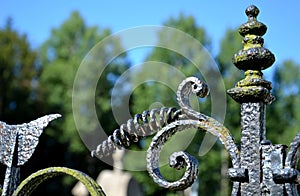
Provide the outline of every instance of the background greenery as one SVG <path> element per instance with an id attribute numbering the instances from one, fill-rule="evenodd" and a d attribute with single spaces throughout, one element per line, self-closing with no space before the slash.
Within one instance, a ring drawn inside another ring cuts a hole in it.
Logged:
<path id="1" fill-rule="evenodd" d="M 12 124 L 27 122 L 43 115 L 51 113 L 60 113 L 64 117 L 52 123 L 42 135 L 38 146 L 32 158 L 22 167 L 21 174 L 22 180 L 33 172 L 46 167 L 55 166 L 65 166 L 85 172 L 95 179 L 102 169 L 111 169 L 111 166 L 91 157 L 90 153 L 81 141 L 74 123 L 72 111 L 72 90 L 74 78 L 81 61 L 87 52 L 97 43 L 111 34 L 110 29 L 100 29 L 95 26 L 87 26 L 78 12 L 73 12 L 59 27 L 52 29 L 49 38 L 38 48 L 33 50 L 25 35 L 21 34 L 13 27 L 11 19 L 7 19 L 6 25 L 0 28 L 0 120 Z M 273 65 L 276 67 L 272 75 L 273 88 L 272 92 L 278 100 L 267 108 L 267 137 L 274 143 L 289 144 L 298 131 L 300 116 L 300 101 L 299 97 L 300 75 L 299 64 L 288 58 L 284 63 Z M 230 184 L 224 173 L 229 165 L 227 154 L 218 142 L 205 156 L 196 156 L 204 134 L 196 134 L 187 150 L 199 159 L 200 180 L 199 193 L 206 195 L 228 195 L 230 191 Z M 126 54 L 122 54 L 108 66 L 104 75 L 100 79 L 96 94 L 96 106 L 99 120 L 108 134 L 119 126 L 114 122 L 110 104 L 110 91 L 116 80 L 131 64 Z M 223 76 L 226 89 L 231 88 L 243 75 L 231 62 L 231 57 L 242 47 L 241 38 L 238 34 L 236 29 L 228 29 L 220 43 L 220 53 L 214 57 Z M 132 114 L 148 109 L 150 104 L 157 101 L 167 106 L 176 106 L 175 95 L 163 85 L 153 83 L 140 85 L 131 95 L 130 106 Z M 211 40 L 208 32 L 196 22 L 193 16 L 186 16 L 181 14 L 165 21 L 163 25 L 174 27 L 189 34 L 198 40 L 210 51 L 211 47 Z M 153 48 L 145 60 L 164 62 L 174 66 L 187 75 L 201 76 L 190 64 L 188 60 L 176 53 L 160 48 Z M 33 195 L 69 195 L 72 188 L 76 182 L 67 177 L 60 177 L 40 187 Z M 239 105 L 228 97 L 225 124 L 233 134 L 238 142 L 240 137 L 240 126 Z M 147 172 L 131 172 L 135 178 L 140 182 L 146 195 L 170 195 L 183 194 L 179 192 L 173 192 L 159 188 L 149 177 Z M 145 164 L 145 160 L 136 158 L 129 153 L 125 158 L 125 164 Z M 105 53 L 122 48 L 121 43 L 117 42 L 103 49 L 102 61 L 106 61 Z M 174 171 L 164 167 L 163 171 L 170 180 L 179 176 Z M 150 141 L 145 138 L 145 142 L 132 147 L 136 149 L 146 150 Z M 210 113 L 210 102 L 201 104 L 201 111 L 206 114 Z M 0 179 L 4 179 L 5 166 L 1 165 L 1 173 Z M 162 41 L 166 38 L 158 32 L 158 39 Z M 111 74 L 115 77 L 106 77 Z M 196 57 L 197 53 L 191 55 Z"/>

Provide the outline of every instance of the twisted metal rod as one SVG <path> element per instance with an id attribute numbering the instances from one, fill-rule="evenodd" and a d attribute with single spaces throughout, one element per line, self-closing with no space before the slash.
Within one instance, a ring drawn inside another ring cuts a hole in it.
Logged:
<path id="1" fill-rule="evenodd" d="M 107 140 L 104 141 L 96 147 L 96 149 L 91 152 L 91 156 L 96 156 L 99 158 L 106 156 L 108 156 L 114 152 L 118 148 L 127 148 L 134 142 L 139 142 L 141 138 L 151 135 L 155 132 L 161 129 L 168 124 L 178 119 L 180 114 L 181 114 L 181 110 L 176 110 L 176 108 L 168 108 L 164 107 L 159 109 L 153 109 L 149 111 L 145 111 L 141 114 L 136 114 L 133 119 L 129 119 L 126 124 L 122 124 L 119 129 L 115 130 L 112 135 L 109 136 Z"/>
<path id="2" fill-rule="evenodd" d="M 208 95 L 209 91 L 207 85 L 195 77 L 190 77 L 183 81 L 179 86 L 177 93 L 177 99 L 179 104 L 186 115 L 186 119 L 180 119 L 167 125 L 160 131 L 156 135 L 152 140 L 147 152 L 147 169 L 149 174 L 159 186 L 166 188 L 177 190 L 182 190 L 192 185 L 198 175 L 198 160 L 187 153 L 182 151 L 173 153 L 170 158 L 170 166 L 177 169 L 182 169 L 186 165 L 185 173 L 179 180 L 172 182 L 167 181 L 161 174 L 159 168 L 159 155 L 165 142 L 176 133 L 187 130 L 190 128 L 196 128 L 202 131 L 206 131 L 217 137 L 222 142 L 229 153 L 234 167 L 239 167 L 239 151 L 228 129 L 227 129 L 220 123 L 214 119 L 198 112 L 194 110 L 190 107 L 189 98 L 192 93 L 193 93 L 202 98 Z M 239 184 L 235 182 L 232 193 L 235 194 L 239 188 Z"/>
<path id="3" fill-rule="evenodd" d="M 182 82 L 179 86 L 177 92 L 177 99 L 181 109 L 177 109 L 173 107 L 169 108 L 164 107 L 159 109 L 146 110 L 141 114 L 136 114 L 133 119 L 129 119 L 126 123 L 121 125 L 120 128 L 115 130 L 108 138 L 108 139 L 99 144 L 91 153 L 92 156 L 96 156 L 100 158 L 111 155 L 117 148 L 127 148 L 134 142 L 139 142 L 141 138 L 151 135 L 156 132 L 160 130 L 165 126 L 175 121 L 187 117 L 183 114 L 187 111 L 191 111 L 192 109 L 189 102 L 189 96 L 191 92 L 195 94 L 200 97 L 205 97 L 209 92 L 207 85 L 196 77 L 189 77 Z M 204 119 L 206 117 L 204 115 L 196 113 L 189 116 L 196 118 Z"/>
<path id="4" fill-rule="evenodd" d="M 147 170 L 156 183 L 162 187 L 177 190 L 181 190 L 190 186 L 198 176 L 198 164 L 197 159 L 184 152 L 177 152 L 172 154 L 170 158 L 170 166 L 177 169 L 181 169 L 186 166 L 186 170 L 182 178 L 174 182 L 167 182 L 160 173 L 158 161 L 160 152 L 165 142 L 173 135 L 180 131 L 182 131 L 192 127 L 208 132 L 217 137 L 222 142 L 229 153 L 232 160 L 232 164 L 236 168 L 240 167 L 239 158 L 239 150 L 236 145 L 234 140 L 229 131 L 220 123 L 214 119 L 198 112 L 193 109 L 190 104 L 190 95 L 194 94 L 199 97 L 203 98 L 209 94 L 209 90 L 207 85 L 196 77 L 189 77 L 182 81 L 177 90 L 177 101 L 181 109 L 169 108 L 154 109 L 149 111 L 145 111 L 141 114 L 137 114 L 133 119 L 128 120 L 126 124 L 123 124 L 110 135 L 107 140 L 98 145 L 96 149 L 92 151 L 92 156 L 96 156 L 100 158 L 110 155 L 117 148 L 128 148 L 132 142 L 137 142 L 143 137 L 159 131 L 153 139 L 147 152 Z M 232 192 L 234 196 L 238 192 L 240 184 L 235 182 L 234 184 Z"/>

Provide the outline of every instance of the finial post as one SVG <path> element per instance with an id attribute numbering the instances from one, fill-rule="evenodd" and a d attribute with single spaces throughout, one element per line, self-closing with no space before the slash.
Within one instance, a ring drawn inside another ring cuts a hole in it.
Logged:
<path id="1" fill-rule="evenodd" d="M 256 6 L 252 5 L 247 8 L 245 12 L 248 17 L 248 21 L 240 26 L 239 32 L 243 39 L 243 48 L 234 55 L 233 60 L 234 65 L 239 69 L 245 71 L 245 78 L 238 82 L 234 88 L 228 90 L 228 94 L 237 102 L 241 104 L 241 153 L 240 155 L 241 167 L 247 171 L 247 178 L 241 182 L 241 195 L 264 195 L 268 194 L 273 195 L 277 195 L 283 193 L 283 186 L 273 182 L 272 175 L 270 157 L 276 155 L 280 161 L 284 156 L 280 152 L 285 150 L 284 145 L 274 146 L 266 139 L 266 128 L 265 121 L 266 105 L 272 103 L 275 99 L 270 92 L 272 87 L 271 82 L 264 80 L 262 70 L 266 69 L 274 63 L 275 59 L 274 55 L 267 49 L 263 47 L 264 41 L 262 37 L 267 32 L 267 26 L 257 20 L 259 10 Z M 275 164 L 281 165 L 283 163 L 279 161 Z"/>

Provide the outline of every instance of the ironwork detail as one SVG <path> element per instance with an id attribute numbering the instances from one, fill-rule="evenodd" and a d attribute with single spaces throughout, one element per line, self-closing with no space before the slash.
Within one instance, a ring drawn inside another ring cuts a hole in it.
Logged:
<path id="1" fill-rule="evenodd" d="M 30 122 L 18 125 L 9 125 L 4 122 L 0 122 L 0 144 L 1 148 L 0 153 L 0 162 L 7 166 L 3 188 L 2 195 L 12 195 L 13 191 L 16 189 L 20 182 L 20 166 L 27 162 L 32 155 L 38 143 L 39 137 L 42 133 L 44 128 L 53 120 L 61 116 L 62 115 L 56 114 L 47 115 Z"/>
<path id="2" fill-rule="evenodd" d="M 116 129 L 108 138 L 96 147 L 96 149 L 91 152 L 91 155 L 100 158 L 107 156 L 114 152 L 116 148 L 125 148 L 129 147 L 132 142 L 137 142 L 143 137 L 151 135 L 161 129 L 168 124 L 179 119 L 185 111 L 190 111 L 190 116 L 197 119 L 199 118 L 204 119 L 205 117 L 204 115 L 195 113 L 191 108 L 187 95 L 189 95 L 191 90 L 199 97 L 205 97 L 209 92 L 207 85 L 198 79 L 194 77 L 190 77 L 183 81 L 179 87 L 177 94 L 178 102 L 182 109 L 177 110 L 174 108 L 168 108 L 164 107 L 159 109 L 146 110 L 141 114 L 136 114 L 133 119 L 129 119 L 126 124 L 122 124 L 119 129 Z M 191 83 L 193 86 L 193 88 L 187 88 L 185 87 Z"/>
<path id="3" fill-rule="evenodd" d="M 0 134 L 1 136 L 0 141 L 1 149 L 0 158 L 0 162 L 8 166 L 12 166 L 13 160 L 13 156 L 15 149 L 17 154 L 17 160 L 16 165 L 19 166 L 23 165 L 32 155 L 38 143 L 39 136 L 42 134 L 43 130 L 48 124 L 48 123 L 57 118 L 62 116 L 58 114 L 53 114 L 51 115 L 47 115 L 32 121 L 31 122 L 18 125 L 9 125 L 4 122 L 0 122 Z"/>
<path id="4" fill-rule="evenodd" d="M 296 186 L 300 181 L 300 172 L 296 169 L 300 154 L 300 131 L 290 145 L 290 150 L 287 154 L 287 146 L 283 145 L 273 145 L 270 141 L 266 139 L 266 131 L 265 118 L 266 105 L 271 103 L 276 99 L 270 94 L 271 87 L 271 83 L 263 79 L 263 75 L 261 71 L 271 66 L 275 60 L 274 55 L 267 49 L 263 47 L 264 41 L 262 37 L 265 33 L 267 28 L 264 24 L 257 21 L 257 16 L 259 12 L 258 8 L 252 5 L 245 10 L 248 17 L 248 22 L 242 25 L 238 32 L 244 37 L 243 42 L 244 46 L 242 50 L 235 54 L 233 58 L 233 62 L 237 68 L 245 71 L 245 78 L 236 84 L 235 88 L 228 90 L 228 94 L 236 101 L 241 104 L 241 128 L 242 132 L 240 162 L 241 160 L 241 168 L 237 169 L 229 169 L 229 175 L 233 181 L 241 182 L 240 191 L 241 195 L 298 195 Z"/>
<path id="5" fill-rule="evenodd" d="M 178 132 L 186 130 L 190 128 L 196 128 L 202 131 L 208 131 L 219 139 L 223 143 L 230 154 L 233 166 L 239 167 L 239 151 L 229 131 L 224 126 L 214 119 L 198 112 L 194 110 L 190 107 L 189 98 L 190 94 L 193 93 L 201 97 L 203 97 L 207 95 L 209 91 L 207 85 L 195 77 L 189 77 L 180 84 L 177 93 L 177 100 L 181 108 L 184 112 L 180 119 L 167 125 L 160 131 L 156 135 L 153 139 L 147 152 L 147 170 L 156 183 L 163 187 L 177 190 L 181 190 L 191 186 L 195 179 L 197 178 L 198 166 L 196 159 L 184 152 L 178 152 L 171 155 L 170 160 L 170 166 L 179 169 L 186 165 L 186 170 L 184 175 L 180 180 L 173 182 L 169 182 L 164 179 L 160 173 L 158 161 L 159 159 L 159 154 L 165 142 L 173 135 Z"/>
<path id="6" fill-rule="evenodd" d="M 173 182 L 167 182 L 160 173 L 158 163 L 160 150 L 162 149 L 164 143 L 173 135 L 180 131 L 183 131 L 189 128 L 196 128 L 202 131 L 207 131 L 220 139 L 220 140 L 228 151 L 231 157 L 233 168 L 240 168 L 239 157 L 239 151 L 229 131 L 220 123 L 214 119 L 192 109 L 189 100 L 191 94 L 195 94 L 195 95 L 203 98 L 209 94 L 209 90 L 207 85 L 196 77 L 189 77 L 180 84 L 177 91 L 177 101 L 181 109 L 176 110 L 172 108 L 167 109 L 163 107 L 160 111 L 170 111 L 166 113 L 159 112 L 160 116 L 149 115 L 151 116 L 144 115 L 150 113 L 157 114 L 152 111 L 159 111 L 158 109 L 143 112 L 143 115 L 136 115 L 134 119 L 127 121 L 127 125 L 121 125 L 120 129 L 115 130 L 113 134 L 106 140 L 99 145 L 96 150 L 92 151 L 92 155 L 100 157 L 106 156 L 113 152 L 116 147 L 128 147 L 131 141 L 138 141 L 138 134 L 143 133 L 153 133 L 156 131 L 160 130 L 154 137 L 147 152 L 147 169 L 150 175 L 159 186 L 176 190 L 181 190 L 190 186 L 198 176 L 198 166 L 197 159 L 184 152 L 176 152 L 170 156 L 170 166 L 180 170 L 186 165 L 186 170 L 184 175 L 180 180 Z M 239 183 L 234 183 L 233 192 L 238 192 L 239 188 Z M 136 120 L 137 116 L 142 116 L 143 123 L 142 125 Z M 135 121 L 136 125 L 132 126 Z M 132 140 L 133 136 L 136 140 Z"/>
<path id="7" fill-rule="evenodd" d="M 176 110 L 176 108 L 168 108 L 164 107 L 159 109 L 153 109 L 149 111 L 145 111 L 141 114 L 136 114 L 133 119 L 129 119 L 126 124 L 122 124 L 119 129 L 115 130 L 112 135 L 109 136 L 107 140 L 104 141 L 96 147 L 96 149 L 91 152 L 91 155 L 100 158 L 111 155 L 117 148 L 128 148 L 131 144 L 131 143 L 140 141 L 141 138 L 151 135 L 161 129 L 167 124 L 175 120 L 180 116 L 181 110 Z"/>
<path id="8" fill-rule="evenodd" d="M 78 180 L 84 184 L 88 191 L 92 196 L 105 196 L 105 194 L 100 186 L 94 180 L 84 173 L 81 172 L 76 170 L 63 167 L 51 167 L 49 168 L 43 169 L 36 172 L 32 174 L 23 181 L 12 195 L 15 196 L 27 196 L 31 194 L 40 184 L 54 177 L 63 175 L 67 175 L 72 177 Z"/>
<path id="9" fill-rule="evenodd" d="M 228 171 L 228 176 L 233 182 L 232 195 L 298 195 L 296 185 L 300 183 L 300 173 L 297 169 L 297 164 L 300 157 L 300 131 L 290 145 L 290 150 L 287 154 L 287 146 L 283 145 L 273 145 L 266 137 L 266 106 L 274 101 L 275 97 L 269 92 L 272 88 L 271 82 L 264 80 L 262 70 L 266 69 L 274 63 L 275 57 L 269 50 L 263 47 L 264 41 L 262 37 L 267 32 L 267 26 L 257 20 L 259 10 L 256 6 L 252 5 L 247 8 L 245 12 L 248 17 L 248 21 L 239 27 L 239 32 L 243 39 L 243 48 L 235 54 L 232 61 L 238 69 L 245 71 L 245 78 L 237 83 L 234 88 L 227 90 L 228 94 L 237 102 L 241 104 L 241 147 L 238 149 L 229 131 L 221 124 L 212 118 L 193 110 L 190 106 L 189 101 L 189 97 L 191 93 L 204 97 L 209 91 L 206 84 L 196 78 L 192 77 L 186 79 L 179 85 L 177 93 L 177 99 L 180 109 L 178 110 L 173 109 L 169 114 L 168 121 L 161 113 L 162 123 L 154 128 L 150 122 L 158 122 L 153 117 L 143 117 L 141 126 L 136 119 L 128 121 L 127 125 L 122 125 L 120 129 L 122 131 L 117 130 L 92 153 L 97 156 L 108 155 L 111 151 L 111 146 L 128 147 L 132 140 L 138 141 L 135 135 L 143 130 L 151 129 L 150 134 L 159 131 L 154 136 L 147 152 L 147 170 L 156 183 L 163 187 L 178 190 L 184 189 L 192 184 L 197 177 L 198 173 L 197 166 L 197 160 L 190 155 L 184 152 L 176 152 L 170 156 L 170 166 L 179 169 L 186 168 L 185 172 L 182 178 L 174 182 L 167 182 L 160 173 L 158 161 L 160 152 L 164 144 L 170 137 L 178 132 L 186 130 L 191 127 L 199 129 L 201 131 L 206 131 L 216 136 L 224 145 L 230 156 L 232 163 L 232 167 Z M 132 121 L 136 121 L 135 125 L 136 129 L 129 129 L 133 126 Z"/>
<path id="10" fill-rule="evenodd" d="M 182 190 L 192 185 L 198 175 L 198 162 L 196 158 L 183 151 L 173 153 L 169 159 L 170 166 L 176 169 L 185 169 L 184 175 L 177 181 L 169 182 L 161 175 L 159 167 L 159 156 L 164 145 L 174 134 L 194 128 L 202 132 L 208 132 L 217 137 L 224 146 L 230 156 L 232 168 L 228 169 L 228 176 L 233 182 L 232 195 L 298 195 L 297 186 L 300 182 L 300 172 L 297 167 L 300 156 L 300 130 L 290 145 L 289 152 L 287 146 L 281 144 L 273 145 L 266 137 L 266 106 L 274 101 L 275 97 L 269 92 L 272 88 L 271 82 L 264 80 L 262 71 L 274 63 L 275 57 L 269 50 L 263 47 L 264 41 L 262 37 L 267 32 L 267 26 L 257 20 L 259 9 L 251 4 L 245 11 L 249 20 L 239 28 L 239 32 L 243 39 L 243 48 L 234 55 L 233 62 L 238 69 L 245 71 L 245 78 L 238 82 L 234 87 L 226 92 L 237 102 L 241 104 L 241 146 L 238 148 L 229 130 L 216 120 L 193 109 L 190 104 L 189 99 L 192 94 L 202 98 L 209 94 L 208 86 L 196 77 L 189 77 L 179 84 L 177 92 L 177 101 L 180 108 L 168 108 L 154 109 L 138 114 L 124 124 L 91 152 L 92 156 L 102 157 L 111 155 L 118 148 L 128 148 L 132 142 L 137 142 L 143 137 L 155 134 L 147 151 L 146 161 L 148 173 L 159 186 L 175 190 Z M 69 175 L 84 183 L 91 195 L 105 195 L 100 186 L 92 179 L 82 172 L 62 167 L 52 167 L 41 170 L 31 175 L 20 184 L 20 168 L 32 155 L 38 143 L 39 136 L 50 121 L 61 116 L 58 114 L 51 114 L 22 125 L 9 125 L 0 121 L 0 162 L 7 166 L 2 195 L 28 195 L 41 183 L 57 175 Z"/>

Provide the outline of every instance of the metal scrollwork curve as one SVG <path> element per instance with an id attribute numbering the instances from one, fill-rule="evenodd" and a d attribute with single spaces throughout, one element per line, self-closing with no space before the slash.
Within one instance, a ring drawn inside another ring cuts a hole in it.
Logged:
<path id="1" fill-rule="evenodd" d="M 108 139 L 99 144 L 91 153 L 92 156 L 96 156 L 99 158 L 106 156 L 108 156 L 114 152 L 118 148 L 128 148 L 133 142 L 137 142 L 143 137 L 151 135 L 161 129 L 166 125 L 178 119 L 179 115 L 181 114 L 181 110 L 176 110 L 176 108 L 168 108 L 164 107 L 159 109 L 153 109 L 149 111 L 147 110 L 140 114 L 136 114 L 133 119 L 129 119 L 126 123 L 121 125 L 120 128 L 115 130 L 112 135 L 109 136 Z"/>
<path id="2" fill-rule="evenodd" d="M 286 157 L 285 164 L 286 164 L 285 167 L 288 168 L 297 169 L 298 162 L 300 157 L 300 130 L 294 138 L 290 145 L 290 149 Z M 298 191 L 295 183 L 287 183 L 285 184 L 288 195 L 298 195 Z"/>
<path id="3" fill-rule="evenodd" d="M 47 180 L 57 176 L 66 175 L 70 176 L 77 179 L 78 180 L 84 184 L 91 196 L 105 196 L 105 194 L 100 186 L 90 177 L 84 173 L 73 169 L 62 167 L 51 167 L 49 168 L 43 169 L 36 172 L 32 174 L 23 181 L 21 183 L 14 192 L 12 196 L 27 196 L 31 194 L 40 184 Z"/>
<path id="4" fill-rule="evenodd" d="M 169 182 L 162 177 L 159 168 L 159 155 L 164 144 L 170 137 L 178 132 L 186 130 L 190 128 L 196 128 L 203 131 L 206 131 L 217 137 L 223 144 L 230 155 L 233 167 L 238 168 L 240 164 L 239 151 L 235 142 L 228 129 L 216 120 L 192 109 L 189 102 L 189 96 L 193 93 L 200 97 L 204 97 L 209 94 L 208 86 L 203 82 L 197 78 L 193 77 L 190 77 L 186 79 L 179 85 L 177 93 L 177 100 L 183 112 L 180 117 L 180 119 L 167 125 L 155 135 L 147 151 L 147 169 L 150 175 L 158 185 L 163 186 L 161 187 L 177 190 L 182 190 L 192 185 L 192 184 L 198 175 L 198 166 L 197 159 L 185 152 L 181 152 L 173 153 L 170 158 L 170 166 L 175 168 L 180 169 L 186 166 L 185 172 L 182 178 L 173 182 Z M 237 191 L 239 184 L 234 182 L 233 193 Z"/>

